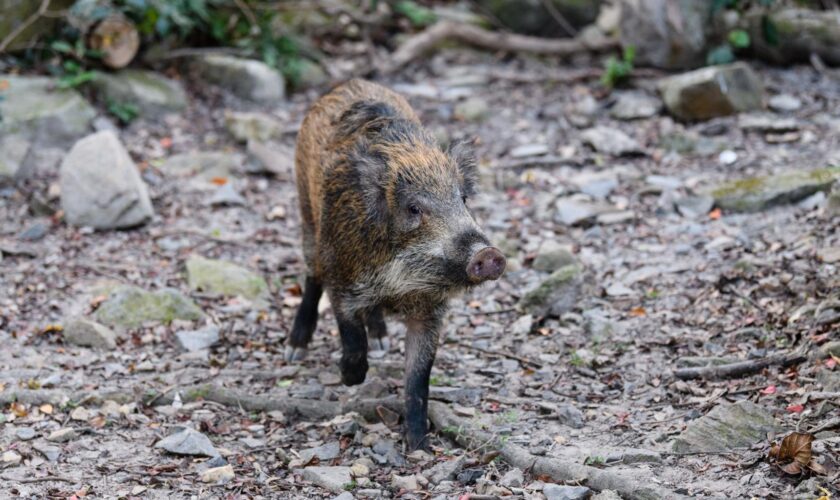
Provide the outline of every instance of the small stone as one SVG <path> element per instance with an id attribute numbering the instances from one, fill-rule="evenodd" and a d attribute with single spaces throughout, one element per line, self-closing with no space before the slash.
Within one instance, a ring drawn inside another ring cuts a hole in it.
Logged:
<path id="1" fill-rule="evenodd" d="M 341 453 L 339 441 L 333 441 L 317 447 L 303 450 L 299 453 L 300 457 L 304 464 L 311 462 L 314 458 L 318 458 L 322 462 L 331 460 L 339 457 Z"/>
<path id="2" fill-rule="evenodd" d="M 597 152 L 615 156 L 621 156 L 633 154 L 639 154 L 643 152 L 642 148 L 637 141 L 618 129 L 602 126 L 599 126 L 582 131 L 580 137 L 583 142 L 590 145 Z"/>
<path id="3" fill-rule="evenodd" d="M 731 150 L 725 150 L 720 153 L 718 157 L 718 161 L 723 165 L 732 165 L 737 161 L 738 157 L 737 153 Z"/>
<path id="4" fill-rule="evenodd" d="M 636 215 L 634 211 L 630 210 L 626 210 L 622 211 L 614 211 L 598 214 L 595 221 L 599 224 L 608 225 L 626 223 L 636 219 Z"/>
<path id="5" fill-rule="evenodd" d="M 575 197 L 564 197 L 558 199 L 555 203 L 555 220 L 568 226 L 572 226 L 589 221 L 601 213 L 611 210 L 611 207 L 602 203 L 596 203 Z"/>
<path id="6" fill-rule="evenodd" d="M 354 500 L 354 498 L 353 494 L 348 491 L 346 491 L 334 497 L 332 500 Z"/>
<path id="7" fill-rule="evenodd" d="M 247 447 L 251 449 L 255 449 L 262 448 L 266 446 L 266 441 L 262 439 L 259 439 L 251 437 L 246 437 L 241 439 L 241 442 Z"/>
<path id="8" fill-rule="evenodd" d="M 351 466 L 351 472 L 353 476 L 357 478 L 360 477 L 365 477 L 369 475 L 370 471 L 369 467 L 363 463 L 357 462 Z"/>
<path id="9" fill-rule="evenodd" d="M 573 264 L 577 261 L 570 250 L 570 246 L 563 245 L 554 240 L 546 240 L 540 246 L 532 264 L 534 270 L 545 272 L 553 272 L 558 269 L 567 265 Z"/>
<path id="10" fill-rule="evenodd" d="M 400 476 L 396 474 L 392 475 L 391 484 L 393 487 L 399 490 L 416 491 L 420 489 L 420 486 L 417 479 L 416 475 Z"/>
<path id="11" fill-rule="evenodd" d="M 31 142 L 24 137 L 23 134 L 7 134 L 4 136 L 0 132 L 0 181 L 15 178 L 23 165 L 31 148 Z"/>
<path id="12" fill-rule="evenodd" d="M 613 173 L 609 172 L 583 172 L 576 175 L 570 179 L 571 183 L 577 186 L 579 190 L 583 193 L 598 199 L 605 199 L 619 185 L 617 176 Z"/>
<path id="13" fill-rule="evenodd" d="M 617 100 L 610 110 L 610 115 L 614 118 L 624 120 L 633 120 L 653 117 L 659 113 L 662 108 L 662 103 L 659 98 L 640 92 L 623 92 L 618 94 Z"/>
<path id="14" fill-rule="evenodd" d="M 244 112 L 226 111 L 224 116 L 226 128 L 236 140 L 244 143 L 252 141 L 259 142 L 264 142 L 274 138 L 280 138 L 283 133 L 283 127 L 281 122 L 273 116 L 260 112 Z"/>
<path id="15" fill-rule="evenodd" d="M 501 485 L 510 488 L 520 488 L 524 483 L 524 474 L 522 470 L 518 468 L 513 468 L 503 475 L 500 481 Z"/>
<path id="16" fill-rule="evenodd" d="M 237 191 L 232 182 L 226 182 L 226 183 L 218 187 L 209 199 L 207 199 L 205 203 L 206 205 L 215 207 L 222 206 L 243 206 L 247 205 L 247 200 Z"/>
<path id="17" fill-rule="evenodd" d="M 16 429 L 15 434 L 18 440 L 27 441 L 35 438 L 36 434 L 32 428 L 28 427 L 23 427 Z"/>
<path id="18" fill-rule="evenodd" d="M 214 325 L 208 325 L 198 330 L 180 331 L 175 334 L 179 345 L 188 352 L 193 352 L 208 348 L 215 344 L 219 341 L 219 328 Z"/>
<path id="19" fill-rule="evenodd" d="M 28 226 L 18 234 L 18 239 L 22 241 L 37 241 L 42 239 L 49 233 L 50 225 L 42 221 L 36 221 Z"/>
<path id="20" fill-rule="evenodd" d="M 459 472 L 462 470 L 466 463 L 466 457 L 462 455 L 452 460 L 448 460 L 439 462 L 429 469 L 424 472 L 424 474 L 432 484 L 438 484 L 445 481 L 455 480 Z"/>
<path id="21" fill-rule="evenodd" d="M 61 206 L 69 223 L 78 226 L 85 226 L 102 229 L 129 228 L 149 221 L 154 214 L 148 191 L 133 161 L 115 133 L 110 131 L 102 131 L 88 136 L 78 141 L 62 161 L 60 171 Z"/>
<path id="22" fill-rule="evenodd" d="M 828 264 L 832 264 L 840 262 L 840 246 L 836 247 L 830 247 L 824 248 L 817 250 L 817 255 L 818 259 L 824 263 Z"/>
<path id="23" fill-rule="evenodd" d="M 64 340 L 69 343 L 76 345 L 109 350 L 116 348 L 116 333 L 109 328 L 96 322 L 84 319 L 74 319 L 67 324 L 62 333 Z"/>
<path id="24" fill-rule="evenodd" d="M 576 429 L 584 428 L 585 420 L 583 413 L 573 405 L 565 403 L 560 403 L 557 407 L 556 415 L 560 423 Z"/>
<path id="25" fill-rule="evenodd" d="M 345 488 L 352 483 L 353 480 L 350 467 L 340 466 L 329 467 L 317 466 L 308 467 L 303 470 L 303 480 L 311 482 L 321 487 L 334 492 L 344 492 Z"/>
<path id="26" fill-rule="evenodd" d="M 455 117 L 461 120 L 471 122 L 479 122 L 483 121 L 488 117 L 490 112 L 488 103 L 484 99 L 477 97 L 471 97 L 457 104 L 454 110 Z"/>
<path id="27" fill-rule="evenodd" d="M 678 198 L 675 202 L 676 207 L 678 212 L 685 217 L 692 218 L 702 218 L 712 210 L 714 203 L 714 198 L 710 196 L 702 196 L 689 196 Z"/>
<path id="28" fill-rule="evenodd" d="M 385 463 L 400 467 L 406 466 L 407 462 L 403 457 L 392 440 L 386 439 L 378 439 L 372 446 L 373 452 L 385 458 Z"/>
<path id="29" fill-rule="evenodd" d="M 800 129 L 800 124 L 795 120 L 791 118 L 781 118 L 777 115 L 766 113 L 747 113 L 739 116 L 738 121 L 739 128 L 745 131 L 766 132 L 780 133 L 794 131 Z"/>
<path id="30" fill-rule="evenodd" d="M 74 439 L 78 436 L 77 432 L 71 428 L 64 428 L 52 432 L 46 439 L 52 442 L 66 442 L 70 441 Z"/>
<path id="31" fill-rule="evenodd" d="M 512 158 L 521 158 L 544 155 L 548 153 L 549 151 L 548 145 L 544 144 L 527 144 L 514 147 L 509 154 Z"/>
<path id="32" fill-rule="evenodd" d="M 280 73 L 261 61 L 224 55 L 208 55 L 197 58 L 194 63 L 196 70 L 205 81 L 218 85 L 243 99 L 270 104 L 279 102 L 285 95 L 285 81 Z"/>
<path id="33" fill-rule="evenodd" d="M 253 140 L 249 140 L 247 144 L 248 161 L 246 163 L 246 169 L 249 173 L 258 174 L 270 174 L 282 178 L 290 177 L 294 171 L 294 149 L 280 144 L 269 144 Z"/>
<path id="34" fill-rule="evenodd" d="M 617 492 L 613 490 L 604 490 L 599 493 L 591 498 L 591 500 L 622 500 L 621 496 Z"/>
<path id="35" fill-rule="evenodd" d="M 543 488 L 543 493 L 546 497 L 547 500 L 584 500 L 590 498 L 593 492 L 589 488 L 580 486 L 571 486 L 552 484 L 546 484 Z"/>
<path id="36" fill-rule="evenodd" d="M 764 91 L 761 79 L 746 63 L 740 62 L 733 64 L 707 67 L 667 78 L 661 82 L 660 87 L 665 105 L 671 114 L 682 120 L 702 120 L 763 108 Z"/>
<path id="37" fill-rule="evenodd" d="M 3 467 L 11 467 L 19 465 L 22 459 L 20 454 L 13 450 L 9 450 L 0 455 L 0 461 Z"/>
<path id="38" fill-rule="evenodd" d="M 43 455 L 48 461 L 52 462 L 56 462 L 59 458 L 61 454 L 61 449 L 56 446 L 51 445 L 37 442 L 32 445 L 33 449 L 37 451 Z"/>
<path id="39" fill-rule="evenodd" d="M 826 194 L 822 191 L 818 191 L 812 195 L 798 202 L 797 205 L 800 208 L 807 211 L 811 211 L 817 209 L 821 207 L 825 204 L 826 198 Z"/>
<path id="40" fill-rule="evenodd" d="M 802 105 L 801 99 L 789 94 L 780 94 L 771 97 L 768 102 L 769 107 L 773 110 L 779 112 L 794 112 L 800 109 Z"/>
<path id="41" fill-rule="evenodd" d="M 202 482 L 220 485 L 226 484 L 234 478 L 235 474 L 232 465 L 228 464 L 220 467 L 216 467 L 208 469 L 201 474 L 201 478 Z"/>
<path id="42" fill-rule="evenodd" d="M 620 283 L 615 283 L 609 286 L 606 290 L 607 295 L 613 297 L 629 296 L 633 296 L 637 294 L 633 289 L 619 282 Z"/>
<path id="43" fill-rule="evenodd" d="M 323 371 L 318 374 L 318 379 L 320 383 L 326 386 L 333 386 L 341 384 L 341 378 L 339 374 L 327 371 Z"/>
<path id="44" fill-rule="evenodd" d="M 208 437 L 201 433 L 191 428 L 183 428 L 183 429 L 168 436 L 156 443 L 155 448 L 159 448 L 174 454 L 180 455 L 203 456 L 212 457 L 220 455 Z"/>

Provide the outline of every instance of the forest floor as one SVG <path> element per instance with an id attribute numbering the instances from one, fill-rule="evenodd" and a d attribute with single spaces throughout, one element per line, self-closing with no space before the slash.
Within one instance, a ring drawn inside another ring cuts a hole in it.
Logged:
<path id="1" fill-rule="evenodd" d="M 583 465 L 694 498 L 835 498 L 837 494 L 839 368 L 824 346 L 838 337 L 840 217 L 829 217 L 815 200 L 748 213 L 676 211 L 674 202 L 728 180 L 840 165 L 840 86 L 834 76 L 807 67 L 758 68 L 769 95 L 789 94 L 799 98 L 797 135 L 782 143 L 739 126 L 738 116 L 684 125 L 660 113 L 630 122 L 610 117 L 610 98 L 593 83 L 516 82 L 499 77 L 499 69 L 522 74 L 541 68 L 537 61 L 495 58 L 478 52 L 446 50 L 415 68 L 381 81 L 406 95 L 427 126 L 442 138 L 477 137 L 484 192 L 469 204 L 492 241 L 509 255 L 509 268 L 502 278 L 453 301 L 433 371 L 433 400 L 444 401 L 460 420 L 537 455 Z M 156 215 L 151 223 L 132 230 L 94 232 L 32 214 L 30 192 L 6 188 L 0 197 L 0 441 L 0 490 L 19 497 L 48 498 L 333 498 L 319 474 L 345 471 L 312 468 L 352 466 L 352 482 L 338 486 L 357 498 L 498 498 L 583 498 L 552 488 L 546 475 L 512 468 L 483 445 L 459 446 L 457 429 L 435 429 L 431 454 L 404 455 L 397 417 L 380 408 L 381 419 L 331 411 L 364 398 L 402 397 L 403 328 L 390 320 L 391 349 L 373 354 L 366 384 L 351 389 L 340 385 L 336 360 L 339 350 L 336 325 L 326 302 L 307 360 L 293 366 L 283 360 L 284 344 L 299 297 L 302 265 L 291 153 L 295 128 L 319 92 L 296 93 L 270 109 L 262 109 L 289 128 L 275 143 L 280 172 L 271 176 L 234 171 L 227 179 L 244 198 L 243 204 L 207 205 L 215 189 L 165 171 L 163 160 L 176 153 L 215 150 L 239 159 L 246 151 L 225 129 L 225 109 L 248 106 L 184 76 L 190 98 L 186 112 L 158 121 L 136 120 L 119 134 L 149 184 Z M 64 342 L 62 329 L 75 314 L 91 315 L 105 301 L 102 284 L 116 282 L 153 290 L 172 287 L 193 300 L 206 315 L 198 321 L 146 322 L 120 336 L 114 349 L 97 350 Z M 265 277 L 272 295 L 268 306 L 189 289 L 184 263 L 192 254 L 234 262 Z M 516 304 L 568 255 L 581 267 L 556 317 L 525 314 Z M 790 431 L 816 432 L 812 455 L 829 471 L 790 475 L 766 457 L 772 443 Z M 191 426 L 210 439 L 220 458 L 172 455 L 154 445 L 179 426 Z M 630 156 L 603 155 L 584 143 L 580 131 L 592 125 L 621 129 L 642 146 Z M 556 204 L 583 190 L 609 208 L 605 215 L 568 226 L 556 217 Z M 702 378 L 676 376 L 686 367 L 755 361 L 789 355 L 791 362 Z M 184 353 L 175 336 L 207 325 L 217 325 L 221 338 L 210 348 Z M 234 476 L 218 485 L 204 474 L 208 467 L 230 464 Z M 487 116 L 464 120 L 463 98 Z M 656 79 L 636 79 L 633 85 L 654 95 Z M 28 185 L 56 183 L 56 175 L 45 174 Z M 291 401 L 311 400 L 313 407 L 299 412 Z M 45 189 L 43 203 L 57 205 L 54 190 Z"/>

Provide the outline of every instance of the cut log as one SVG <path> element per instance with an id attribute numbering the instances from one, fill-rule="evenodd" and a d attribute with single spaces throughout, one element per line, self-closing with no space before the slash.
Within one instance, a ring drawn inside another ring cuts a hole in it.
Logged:
<path id="1" fill-rule="evenodd" d="M 130 64 L 138 52 L 140 45 L 139 34 L 135 25 L 130 20 L 119 14 L 115 14 L 108 17 L 96 24 L 89 34 L 88 43 L 91 48 L 102 52 L 102 62 L 107 66 L 114 69 L 122 68 Z"/>

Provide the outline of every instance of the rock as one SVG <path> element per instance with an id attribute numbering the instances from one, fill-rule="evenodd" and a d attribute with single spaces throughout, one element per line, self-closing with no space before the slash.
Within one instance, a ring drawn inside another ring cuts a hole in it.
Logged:
<path id="1" fill-rule="evenodd" d="M 155 447 L 177 455 L 202 456 L 211 457 L 220 456 L 207 436 L 191 428 L 182 428 L 181 430 L 169 435 L 156 443 Z"/>
<path id="2" fill-rule="evenodd" d="M 482 392 L 481 388 L 469 387 L 456 387 L 432 386 L 429 390 L 430 398 L 442 401 L 464 405 L 475 405 L 480 403 Z"/>
<path id="3" fill-rule="evenodd" d="M 357 478 L 360 477 L 367 477 L 370 473 L 370 468 L 364 463 L 358 461 L 351 466 L 351 472 L 353 476 Z"/>
<path id="4" fill-rule="evenodd" d="M 59 458 L 61 454 L 61 450 L 59 447 L 40 442 L 36 442 L 32 444 L 32 448 L 40 453 L 50 462 L 56 462 Z"/>
<path id="5" fill-rule="evenodd" d="M 154 214 L 147 188 L 132 160 L 115 133 L 103 130 L 78 141 L 63 160 L 60 169 L 61 206 L 69 223 L 78 226 L 88 226 L 97 229 L 109 229 L 133 227 L 147 222 Z"/>
<path id="6" fill-rule="evenodd" d="M 35 221 L 18 234 L 18 239 L 22 241 L 37 241 L 43 239 L 48 233 L 50 229 L 49 223 L 44 221 Z"/>
<path id="7" fill-rule="evenodd" d="M 319 466 L 303 468 L 303 480 L 311 482 L 321 487 L 334 492 L 343 492 L 346 486 L 352 484 L 351 467 L 339 466 L 327 467 Z"/>
<path id="8" fill-rule="evenodd" d="M 521 298 L 519 303 L 520 307 L 528 313 L 537 316 L 551 315 L 559 316 L 570 310 L 575 304 L 580 293 L 581 283 L 581 269 L 576 265 L 572 264 L 561 268 L 555 271 L 535 288 L 529 291 Z"/>
<path id="9" fill-rule="evenodd" d="M 397 448 L 394 442 L 388 439 L 379 439 L 374 444 L 372 448 L 374 452 L 385 459 L 385 463 L 400 467 L 406 466 L 407 462 Z"/>
<path id="10" fill-rule="evenodd" d="M 547 154 L 549 151 L 548 145 L 544 144 L 525 144 L 513 148 L 508 154 L 513 158 L 522 158 L 534 156 L 539 156 Z"/>
<path id="11" fill-rule="evenodd" d="M 615 491 L 611 490 L 604 490 L 599 493 L 591 498 L 591 500 L 622 500 L 621 496 Z"/>
<path id="12" fill-rule="evenodd" d="M 276 118 L 263 112 L 243 112 L 225 111 L 225 126 L 234 138 L 240 142 L 257 141 L 265 142 L 270 139 L 282 137 L 283 132 L 283 127 L 281 122 Z"/>
<path id="13" fill-rule="evenodd" d="M 507 28 L 517 33 L 547 37 L 572 36 L 558 20 L 546 7 L 546 3 L 550 3 L 553 11 L 557 12 L 575 29 L 583 27 L 595 21 L 598 15 L 602 0 L 583 1 L 574 0 L 478 0 L 481 11 L 489 13 Z"/>
<path id="14" fill-rule="evenodd" d="M 169 323 L 177 319 L 192 321 L 202 319 L 204 314 L 191 300 L 175 290 L 165 289 L 155 292 L 149 292 L 133 286 L 119 286 L 110 292 L 106 301 L 102 303 L 94 314 L 94 319 L 99 322 L 121 331 L 139 327 L 146 322 L 156 322 Z"/>
<path id="15" fill-rule="evenodd" d="M 694 68 L 704 64 L 707 50 L 708 31 L 711 24 L 712 2 L 689 0 L 622 0 L 619 31 L 622 47 L 634 47 L 636 56 L 634 62 L 643 66 L 651 66 L 667 69 L 685 69 Z"/>
<path id="16" fill-rule="evenodd" d="M 805 198 L 797 203 L 797 206 L 802 209 L 807 211 L 811 211 L 824 206 L 827 198 L 824 191 L 819 191 Z"/>
<path id="17" fill-rule="evenodd" d="M 41 142 L 52 144 L 62 144 L 69 143 L 87 134 L 90 130 L 90 123 L 96 115 L 96 111 L 77 91 L 70 89 L 56 89 L 56 80 L 43 77 L 29 77 L 6 75 L 0 75 L 0 79 L 8 82 L 10 86 L 1 94 L 5 97 L 0 102 L 0 116 L 4 117 L 0 123 L 0 137 L 16 134 L 34 142 Z"/>
<path id="18" fill-rule="evenodd" d="M 767 132 L 780 133 L 799 130 L 800 125 L 795 119 L 789 118 L 781 118 L 776 115 L 769 113 L 750 113 L 739 116 L 738 127 L 745 131 Z"/>
<path id="19" fill-rule="evenodd" d="M 737 153 L 731 150 L 724 150 L 719 154 L 718 159 L 719 163 L 723 165 L 732 165 L 737 161 L 738 157 Z"/>
<path id="20" fill-rule="evenodd" d="M 296 90 L 322 86 L 327 84 L 331 81 L 329 76 L 321 65 L 309 59 L 301 58 L 298 63 L 298 74 L 297 78 L 292 79 L 292 85 Z"/>
<path id="21" fill-rule="evenodd" d="M 576 429 L 584 428 L 585 422 L 585 418 L 582 412 L 572 404 L 562 403 L 557 405 L 556 415 L 560 423 Z"/>
<path id="22" fill-rule="evenodd" d="M 629 91 L 619 93 L 616 102 L 610 109 L 610 116 L 617 119 L 624 120 L 630 120 L 648 118 L 655 116 L 662 110 L 662 103 L 659 98 L 642 92 L 633 92 Z"/>
<path id="23" fill-rule="evenodd" d="M 228 464 L 223 466 L 211 468 L 204 471 L 201 475 L 202 482 L 215 484 L 218 485 L 223 485 L 234 479 L 235 474 L 232 465 Z"/>
<path id="24" fill-rule="evenodd" d="M 830 167 L 811 171 L 797 171 L 765 177 L 746 178 L 727 183 L 714 189 L 709 193 L 715 200 L 716 205 L 722 209 L 738 212 L 755 212 L 775 206 L 799 201 L 819 191 L 828 191 L 835 180 L 840 179 L 840 167 Z"/>
<path id="25" fill-rule="evenodd" d="M 715 201 L 712 196 L 704 195 L 700 195 L 698 196 L 687 196 L 679 198 L 674 202 L 678 212 L 683 216 L 690 218 L 702 218 L 712 210 Z"/>
<path id="26" fill-rule="evenodd" d="M 116 335 L 114 331 L 105 326 L 95 322 L 81 318 L 77 318 L 72 320 L 64 326 L 63 337 L 66 342 L 76 345 L 110 350 L 116 348 Z"/>
<path id="27" fill-rule="evenodd" d="M 823 10 L 800 8 L 784 8 L 768 14 L 765 20 L 765 15 L 758 12 L 747 16 L 752 50 L 761 57 L 778 64 L 789 64 L 795 62 L 808 62 L 814 54 L 830 65 L 840 65 L 840 18 L 831 10 Z M 775 40 L 769 41 L 765 35 L 768 22 L 775 27 Z"/>
<path id="28" fill-rule="evenodd" d="M 0 465 L 2 468 L 11 467 L 19 465 L 22 459 L 20 454 L 13 450 L 9 450 L 0 455 Z"/>
<path id="29" fill-rule="evenodd" d="M 801 99 L 789 94 L 779 94 L 771 97 L 768 101 L 768 105 L 772 110 L 783 113 L 787 113 L 794 112 L 800 109 L 802 105 Z"/>
<path id="30" fill-rule="evenodd" d="M 417 479 L 416 475 L 401 476 L 394 474 L 391 479 L 391 486 L 398 490 L 416 491 L 420 489 L 420 486 Z"/>
<path id="31" fill-rule="evenodd" d="M 557 200 L 555 204 L 556 211 L 554 219 L 558 222 L 566 225 L 571 226 L 587 222 L 594 218 L 600 214 L 612 210 L 610 206 L 599 203 L 594 203 L 587 200 L 574 197 L 565 197 Z"/>
<path id="32" fill-rule="evenodd" d="M 202 189 L 216 189 L 216 185 L 212 181 L 220 178 L 225 179 L 229 177 L 233 171 L 240 169 L 244 162 L 244 157 L 239 154 L 217 151 L 215 152 L 189 152 L 171 156 L 164 163 L 160 169 L 166 174 L 181 177 L 193 177 L 192 187 Z"/>
<path id="33" fill-rule="evenodd" d="M 425 477 L 433 484 L 438 484 L 444 481 L 448 481 L 455 480 L 459 472 L 462 470 L 466 463 L 466 455 L 462 455 L 455 459 L 439 462 L 425 472 L 424 473 Z"/>
<path id="34" fill-rule="evenodd" d="M 543 494 L 545 495 L 547 500 L 584 500 L 590 498 L 593 492 L 588 488 L 581 486 L 570 486 L 553 484 L 549 483 L 543 487 Z"/>
<path id="35" fill-rule="evenodd" d="M 346 491 L 334 497 L 333 498 L 332 500 L 354 500 L 354 498 L 353 494 L 348 491 Z"/>
<path id="36" fill-rule="evenodd" d="M 503 475 L 500 481 L 500 485 L 510 488 L 521 488 L 524 483 L 524 474 L 522 470 L 518 468 L 513 468 Z"/>
<path id="37" fill-rule="evenodd" d="M 244 206 L 247 204 L 247 200 L 237 191 L 232 182 L 227 182 L 219 186 L 209 199 L 205 203 L 205 205 L 214 206 Z"/>
<path id="38" fill-rule="evenodd" d="M 192 290 L 202 290 L 206 292 L 228 296 L 242 296 L 250 301 L 263 303 L 267 301 L 269 293 L 267 284 L 263 278 L 247 269 L 227 261 L 207 259 L 197 255 L 192 255 L 187 259 L 186 266 L 187 277 L 189 285 Z"/>
<path id="39" fill-rule="evenodd" d="M 92 83 L 100 98 L 106 103 L 129 104 L 134 104 L 142 117 L 154 118 L 170 112 L 179 112 L 186 108 L 187 104 L 186 94 L 180 82 L 170 79 L 152 71 L 129 69 L 125 69 L 114 73 L 98 72 Z"/>
<path id="40" fill-rule="evenodd" d="M 546 240 L 541 245 L 538 250 L 531 267 L 535 270 L 545 272 L 553 272 L 558 269 L 576 262 L 574 255 L 571 253 L 568 247 L 561 244 L 554 240 Z"/>
<path id="41" fill-rule="evenodd" d="M 70 441 L 74 439 L 78 436 L 77 432 L 71 428 L 63 428 L 52 432 L 46 439 L 52 442 L 57 442 L 61 443 Z"/>
<path id="42" fill-rule="evenodd" d="M 828 195 L 827 200 L 825 205 L 826 215 L 830 217 L 833 216 L 840 216 L 840 182 L 836 182 Z"/>
<path id="43" fill-rule="evenodd" d="M 700 120 L 729 115 L 745 111 L 757 110 L 763 108 L 764 92 L 763 85 L 759 77 L 747 64 L 741 62 L 729 65 L 708 67 L 664 79 L 660 84 L 660 89 L 666 107 L 671 114 L 682 120 Z"/>
<path id="44" fill-rule="evenodd" d="M 469 122 L 483 122 L 489 115 L 490 111 L 488 103 L 484 99 L 477 97 L 471 97 L 455 105 L 454 113 L 455 117 L 461 120 Z"/>
<path id="45" fill-rule="evenodd" d="M 632 221 L 636 219 L 636 215 L 634 211 L 630 210 L 626 210 L 622 211 L 611 211 L 599 214 L 596 217 L 596 223 L 604 225 L 619 224 Z"/>
<path id="46" fill-rule="evenodd" d="M 582 131 L 580 136 L 582 141 L 590 146 L 597 152 L 616 156 L 620 156 L 634 154 L 639 154 L 643 152 L 641 147 L 637 141 L 618 129 L 604 126 L 599 126 Z"/>
<path id="47" fill-rule="evenodd" d="M 840 262 L 840 246 L 836 246 L 834 247 L 830 247 L 819 249 L 816 254 L 818 259 L 822 262 L 828 264 L 834 264 Z"/>
<path id="48" fill-rule="evenodd" d="M 267 103 L 277 102 L 285 97 L 285 83 L 281 73 L 260 61 L 223 55 L 207 55 L 197 58 L 194 62 L 193 66 L 202 79 L 230 91 L 240 98 L 256 102 Z"/>
<path id="49" fill-rule="evenodd" d="M 605 199 L 619 185 L 618 178 L 614 172 L 581 172 L 570 179 L 571 183 L 578 187 L 581 192 L 597 199 Z"/>
<path id="50" fill-rule="evenodd" d="M 178 331 L 175 335 L 179 345 L 188 352 L 193 352 L 208 348 L 215 344 L 219 341 L 219 328 L 214 325 L 208 325 L 200 329 L 196 330 Z"/>
<path id="51" fill-rule="evenodd" d="M 311 462 L 313 458 L 317 458 L 321 461 L 326 461 L 334 459 L 340 456 L 341 452 L 340 447 L 340 443 L 337 441 L 333 441 L 325 444 L 318 447 L 302 450 L 299 455 L 304 464 Z"/>
<path id="52" fill-rule="evenodd" d="M 747 400 L 732 404 L 722 404 L 715 407 L 707 414 L 690 422 L 685 430 L 673 441 L 673 450 L 679 452 L 721 452 L 743 447 L 749 447 L 758 442 L 766 441 L 768 432 L 780 430 L 769 411 Z"/>
<path id="53" fill-rule="evenodd" d="M 27 441 L 35 438 L 36 434 L 34 430 L 29 427 L 23 427 L 16 429 L 15 434 L 16 438 L 23 441 Z"/>
<path id="54" fill-rule="evenodd" d="M 5 179 L 15 178 L 23 165 L 31 146 L 31 142 L 25 138 L 23 134 L 8 134 L 4 135 L 0 135 L 0 183 Z M 0 106 L 2 106 L 2 101 L 0 101 Z M 2 127 L 2 122 L 0 122 L 0 127 Z"/>
<path id="55" fill-rule="evenodd" d="M 246 169 L 249 173 L 260 174 L 270 174 L 282 178 L 291 178 L 294 171 L 294 152 L 293 148 L 280 144 L 268 144 L 254 140 L 248 140 L 247 147 L 248 160 L 246 163 Z"/>
<path id="56" fill-rule="evenodd" d="M 566 113 L 566 117 L 573 126 L 580 128 L 586 128 L 591 126 L 599 110 L 599 104 L 592 95 L 586 94 L 580 99 L 574 102 L 568 109 Z"/>

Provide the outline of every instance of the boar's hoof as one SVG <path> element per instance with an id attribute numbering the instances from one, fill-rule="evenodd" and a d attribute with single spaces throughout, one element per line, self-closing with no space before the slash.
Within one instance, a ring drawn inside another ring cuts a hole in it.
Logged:
<path id="1" fill-rule="evenodd" d="M 386 352 L 390 350 L 390 339 L 387 337 L 380 338 L 369 338 L 369 351 L 386 351 Z"/>
<path id="2" fill-rule="evenodd" d="M 295 347 L 290 345 L 286 346 L 285 353 L 285 360 L 288 362 L 294 362 L 301 361 L 306 358 L 307 352 L 307 348 L 303 347 Z"/>
<path id="3" fill-rule="evenodd" d="M 367 353 L 353 353 L 355 354 L 343 355 L 340 362 L 340 369 L 343 384 L 348 386 L 357 385 L 364 383 L 368 369 Z"/>

